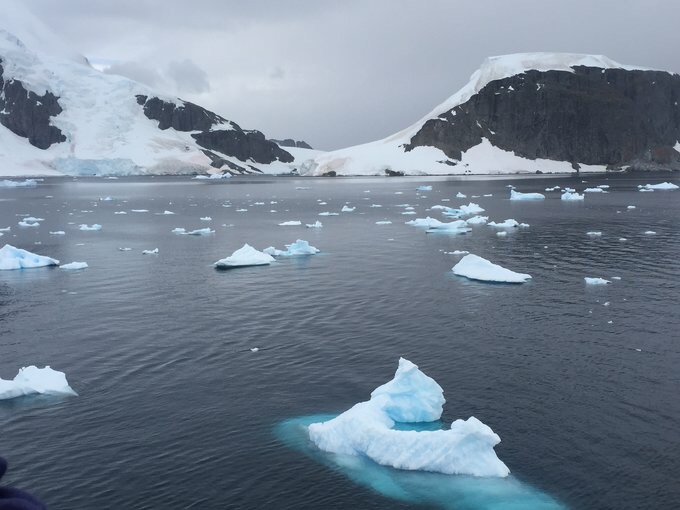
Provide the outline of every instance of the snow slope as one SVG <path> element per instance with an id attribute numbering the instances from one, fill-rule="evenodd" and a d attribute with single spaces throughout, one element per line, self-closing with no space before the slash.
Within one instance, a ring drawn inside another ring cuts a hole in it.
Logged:
<path id="1" fill-rule="evenodd" d="M 439 148 L 419 146 L 410 151 L 405 151 L 404 147 L 426 122 L 466 102 L 492 81 L 507 78 L 530 70 L 545 71 L 555 70 L 573 72 L 573 66 L 586 66 L 606 69 L 613 68 L 632 70 L 641 68 L 622 65 L 604 56 L 556 53 L 522 53 L 487 58 L 465 86 L 418 121 L 405 129 L 384 139 L 322 154 L 302 166 L 306 174 L 321 175 L 333 171 L 341 175 L 384 175 L 387 170 L 415 175 L 474 174 L 493 174 L 527 172 L 534 173 L 538 170 L 545 173 L 569 173 L 574 171 L 570 163 L 543 159 L 531 160 L 494 146 L 485 138 L 477 145 L 464 152 L 461 159 L 456 166 L 451 166 L 451 161 Z M 605 171 L 605 166 L 581 164 L 580 172 Z"/>

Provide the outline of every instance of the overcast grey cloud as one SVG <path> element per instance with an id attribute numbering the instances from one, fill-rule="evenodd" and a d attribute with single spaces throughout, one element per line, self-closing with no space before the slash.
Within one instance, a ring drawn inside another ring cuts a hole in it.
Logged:
<path id="1" fill-rule="evenodd" d="M 204 105 L 247 128 L 258 128 L 271 137 L 305 139 L 317 148 L 330 149 L 380 139 L 411 124 L 461 87 L 486 56 L 527 51 L 555 51 L 604 54 L 620 62 L 679 72 L 680 32 L 675 27 L 680 15 L 680 3 L 675 0 L 515 0 L 480 0 L 464 2 L 451 0 L 241 1 L 200 0 L 184 1 L 118 0 L 114 2 L 93 2 L 89 0 L 5 0 L 2 7 L 9 9 L 12 3 L 25 5 L 71 45 L 91 59 L 113 62 L 110 69 Z"/>

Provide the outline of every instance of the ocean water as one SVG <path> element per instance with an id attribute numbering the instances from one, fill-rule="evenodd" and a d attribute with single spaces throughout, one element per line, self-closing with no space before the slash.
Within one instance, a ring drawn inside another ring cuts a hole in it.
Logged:
<path id="1" fill-rule="evenodd" d="M 512 176 L 503 179 L 407 178 L 308 179 L 252 177 L 210 182 L 178 177 L 102 179 L 49 178 L 30 189 L 0 189 L 0 228 L 11 226 L 0 241 L 65 261 L 86 261 L 91 266 L 82 272 L 50 268 L 0 272 L 0 378 L 11 379 L 22 365 L 46 364 L 63 371 L 80 396 L 72 398 L 34 397 L 0 401 L 0 454 L 11 462 L 4 482 L 32 491 L 55 509 L 306 508 L 344 509 L 471 508 L 470 500 L 401 499 L 365 477 L 415 479 L 374 466 L 343 467 L 317 455 L 303 437 L 286 435 L 290 423 L 304 423 L 312 415 L 341 413 L 393 376 L 400 355 L 410 359 L 442 385 L 447 399 L 443 422 L 475 415 L 503 438 L 497 454 L 511 468 L 513 482 L 548 496 L 562 507 L 584 509 L 677 508 L 680 504 L 680 227 L 680 191 L 639 193 L 636 185 L 670 179 L 667 175 L 536 178 Z M 493 228 L 478 225 L 467 235 L 428 234 L 403 222 L 428 215 L 443 219 L 431 206 L 479 203 L 493 221 L 515 218 L 531 225 L 499 238 Z M 219 272 L 211 264 L 247 243 L 260 249 L 292 242 L 300 237 L 323 251 L 319 255 L 278 261 L 271 266 Z M 459 258 L 452 250 L 466 250 L 533 277 L 526 285 L 483 284 L 454 276 L 450 270 Z M 610 194 L 589 194 L 583 203 L 562 202 L 554 191 L 542 202 L 509 202 L 509 182 L 525 193 L 556 185 L 577 187 L 610 184 Z M 172 228 L 215 228 L 211 237 L 176 236 Z M 21 214 L 46 218 L 39 228 L 20 228 Z M 277 226 L 288 219 L 311 223 L 319 219 L 323 229 Z M 605 286 L 585 286 L 584 277 L 622 278 Z M 346 202 L 357 210 L 337 216 L 317 216 L 322 211 L 339 212 Z M 100 232 L 78 231 L 80 223 L 103 225 Z M 493 483 L 479 485 L 478 495 L 495 491 Z M 425 486 L 440 486 L 434 477 L 423 477 Z M 422 184 L 433 185 L 433 191 L 415 192 Z M 156 248 L 159 255 L 141 255 L 142 250 Z M 402 215 L 408 203 L 417 215 Z"/>

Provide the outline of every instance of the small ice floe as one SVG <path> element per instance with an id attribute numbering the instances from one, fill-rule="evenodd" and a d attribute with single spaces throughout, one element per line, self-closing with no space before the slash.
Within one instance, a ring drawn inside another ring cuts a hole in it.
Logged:
<path id="1" fill-rule="evenodd" d="M 383 206 L 379 204 L 371 204 L 370 207 L 373 208 L 380 208 Z"/>
<path id="2" fill-rule="evenodd" d="M 131 209 L 131 212 L 138 213 L 146 213 L 150 211 L 147 209 Z"/>
<path id="3" fill-rule="evenodd" d="M 65 231 L 50 231 L 49 234 L 52 235 L 65 235 Z"/>
<path id="4" fill-rule="evenodd" d="M 102 226 L 98 224 L 86 225 L 88 224 L 80 224 L 79 226 L 79 230 L 84 231 L 97 231 L 101 230 Z"/>
<path id="5" fill-rule="evenodd" d="M 600 231 L 590 231 L 586 232 L 586 235 L 594 237 L 597 237 L 602 236 L 602 232 Z"/>
<path id="6" fill-rule="evenodd" d="M 493 197 L 493 194 L 484 194 L 483 197 Z"/>
<path id="7" fill-rule="evenodd" d="M 573 188 L 569 187 L 565 187 L 563 190 L 563 192 L 574 193 L 577 191 Z"/>
<path id="8" fill-rule="evenodd" d="M 587 285 L 605 285 L 611 283 L 610 281 L 602 278 L 596 277 L 584 277 L 584 280 Z"/>
<path id="9" fill-rule="evenodd" d="M 167 210 L 165 210 L 161 213 L 155 213 L 158 215 L 175 215 L 175 213 L 171 211 Z"/>
<path id="10" fill-rule="evenodd" d="M 118 250 L 121 251 L 132 251 L 132 248 L 128 247 L 119 247 Z"/>
<path id="11" fill-rule="evenodd" d="M 200 221 L 212 221 L 212 218 L 210 216 L 206 216 L 204 217 L 200 217 Z"/>
<path id="12" fill-rule="evenodd" d="M 553 186 L 555 187 L 545 188 L 546 193 L 547 192 L 550 192 L 559 190 L 560 188 L 560 186 Z"/>
<path id="13" fill-rule="evenodd" d="M 370 400 L 358 403 L 345 412 L 330 420 L 311 424 L 308 428 L 309 438 L 320 450 L 336 454 L 367 458 L 379 464 L 403 470 L 437 472 L 451 475 L 455 474 L 482 477 L 508 477 L 509 469 L 497 456 L 493 448 L 500 442 L 499 436 L 489 427 L 474 417 L 454 421 L 448 429 L 416 431 L 395 428 L 397 423 L 435 422 L 441 418 L 445 401 L 442 389 L 437 382 L 420 371 L 416 365 L 402 357 L 393 379 L 375 389 L 371 394 Z"/>
<path id="14" fill-rule="evenodd" d="M 632 210 L 632 209 L 636 209 L 636 206 L 632 205 L 628 205 L 627 208 L 627 209 Z"/>
<path id="15" fill-rule="evenodd" d="M 527 228 L 531 225 L 525 223 L 521 223 L 513 219 L 507 219 L 504 221 L 499 223 L 495 222 L 489 222 L 487 225 L 491 227 L 498 228 Z"/>
<path id="16" fill-rule="evenodd" d="M 488 216 L 483 216 L 477 215 L 465 220 L 468 225 L 481 225 L 486 224 L 488 220 Z"/>
<path id="17" fill-rule="evenodd" d="M 48 257 L 35 254 L 25 250 L 17 248 L 6 243 L 0 250 L 0 270 L 12 270 L 34 268 L 50 266 L 55 266 L 59 264 L 58 260 Z"/>
<path id="18" fill-rule="evenodd" d="M 287 257 L 296 256 L 313 255 L 318 253 L 321 251 L 315 247 L 310 245 L 307 241 L 299 239 L 294 242 L 294 243 L 286 245 L 286 250 L 279 250 L 273 247 L 269 247 L 263 250 L 263 253 L 276 257 Z"/>
<path id="19" fill-rule="evenodd" d="M 614 276 L 610 278 L 613 280 L 621 280 L 621 277 L 617 276 Z"/>
<path id="20" fill-rule="evenodd" d="M 323 201 L 318 201 L 318 205 L 327 205 L 327 202 Z"/>
<path id="21" fill-rule="evenodd" d="M 417 213 L 414 211 L 405 211 L 400 214 L 402 215 L 414 215 Z"/>
<path id="22" fill-rule="evenodd" d="M 508 235 L 508 232 L 506 231 L 500 231 L 495 234 L 500 237 L 504 237 Z"/>
<path id="23" fill-rule="evenodd" d="M 507 187 L 505 188 L 514 189 L 515 187 L 515 186 L 511 184 L 509 184 L 505 186 Z"/>
<path id="24" fill-rule="evenodd" d="M 157 254 L 159 253 L 159 249 L 157 248 L 150 250 L 142 250 L 142 254 L 146 255 Z"/>
<path id="25" fill-rule="evenodd" d="M 401 195 L 404 193 L 401 191 L 397 191 L 393 193 L 397 195 Z"/>
<path id="26" fill-rule="evenodd" d="M 27 219 L 25 219 L 18 222 L 18 226 L 23 227 L 39 227 L 41 223 L 34 221 L 30 221 Z"/>
<path id="27" fill-rule="evenodd" d="M 84 269 L 89 267 L 87 263 L 85 262 L 79 262 L 75 261 L 70 263 L 64 264 L 60 266 L 59 265 L 60 269 L 73 270 L 77 270 Z"/>
<path id="28" fill-rule="evenodd" d="M 583 201 L 585 197 L 584 193 L 580 194 L 575 192 L 565 191 L 561 196 L 561 200 L 566 201 Z"/>
<path id="29" fill-rule="evenodd" d="M 9 232 L 11 231 L 11 227 L 3 227 L 5 228 L 0 228 L 0 232 Z"/>
<path id="30" fill-rule="evenodd" d="M 679 188 L 679 186 L 675 184 L 668 182 L 664 182 L 656 184 L 651 184 L 639 185 L 638 188 L 648 190 L 674 190 Z"/>
<path id="31" fill-rule="evenodd" d="M 297 220 L 293 220 L 291 221 L 285 221 L 281 223 L 277 224 L 280 226 L 298 226 L 302 225 L 301 221 Z"/>
<path id="32" fill-rule="evenodd" d="M 329 212 L 328 211 L 324 212 L 318 213 L 319 216 L 339 216 L 339 213 L 333 212 Z"/>
<path id="33" fill-rule="evenodd" d="M 460 215 L 464 216 L 471 215 L 476 215 L 481 213 L 486 210 L 475 203 L 471 202 L 467 205 L 462 205 L 457 209 L 460 211 Z"/>
<path id="34" fill-rule="evenodd" d="M 541 200 L 545 200 L 545 195 L 538 193 L 524 193 L 516 191 L 513 189 L 511 189 L 510 196 L 510 200 L 518 201 Z"/>
<path id="35" fill-rule="evenodd" d="M 454 196 L 457 198 L 467 198 L 467 195 L 462 193 L 463 192 L 459 192 Z"/>
<path id="36" fill-rule="evenodd" d="M 356 207 L 350 207 L 346 205 L 344 205 L 341 210 L 341 212 L 351 212 L 355 211 Z"/>
<path id="37" fill-rule="evenodd" d="M 376 221 L 375 224 L 378 225 L 387 225 L 392 224 L 392 222 L 388 220 L 382 220 L 380 221 Z"/>
<path id="38" fill-rule="evenodd" d="M 649 230 L 644 232 L 645 235 L 654 235 L 657 233 L 654 231 Z"/>
<path id="39" fill-rule="evenodd" d="M 59 396 L 77 396 L 77 394 L 69 385 L 64 373 L 51 369 L 49 365 L 42 368 L 34 366 L 22 367 L 13 380 L 5 380 L 0 378 L 0 400 L 4 400 L 29 395 L 37 394 Z"/>
<path id="40" fill-rule="evenodd" d="M 125 215 L 128 213 L 125 211 L 114 211 L 114 214 L 117 215 Z"/>
<path id="41" fill-rule="evenodd" d="M 458 255 L 465 255 L 469 254 L 469 251 L 463 250 L 455 250 L 451 252 L 446 252 L 447 254 Z"/>
<path id="42" fill-rule="evenodd" d="M 258 347 L 254 347 L 249 349 L 251 350 L 249 351 L 254 352 L 258 352 L 260 349 Z"/>
<path id="43" fill-rule="evenodd" d="M 430 185 L 421 185 L 416 188 L 417 191 L 432 191 L 432 186 Z"/>
<path id="44" fill-rule="evenodd" d="M 246 208 L 239 208 L 241 209 L 236 209 L 236 212 L 246 212 L 249 210 Z"/>
<path id="45" fill-rule="evenodd" d="M 299 186 L 294 189 L 299 190 L 306 190 L 310 189 L 310 187 L 304 186 Z"/>
<path id="46" fill-rule="evenodd" d="M 105 196 L 107 197 L 99 197 L 98 201 L 111 201 L 114 199 L 110 196 Z"/>
<path id="47" fill-rule="evenodd" d="M 306 224 L 306 227 L 309 228 L 322 228 L 323 226 L 322 222 L 320 222 L 318 220 L 311 224 Z"/>
<path id="48" fill-rule="evenodd" d="M 268 265 L 275 260 L 271 255 L 257 250 L 248 244 L 244 244 L 243 247 L 235 251 L 228 257 L 221 259 L 214 263 L 214 267 L 217 269 L 230 269 L 239 267 L 243 267 L 264 265 Z"/>
<path id="49" fill-rule="evenodd" d="M 610 187 L 610 185 L 602 184 L 604 185 L 599 185 L 596 187 L 604 189 L 609 189 Z"/>
<path id="50" fill-rule="evenodd" d="M 593 187 L 589 188 L 585 188 L 583 191 L 583 193 L 606 193 L 606 192 L 603 188 L 599 187 Z"/>
<path id="51" fill-rule="evenodd" d="M 637 191 L 642 192 L 654 192 L 654 189 L 641 188 Z"/>
<path id="52" fill-rule="evenodd" d="M 622 242 L 623 242 L 627 241 L 627 238 L 622 237 L 621 236 L 618 240 Z"/>
<path id="53" fill-rule="evenodd" d="M 37 179 L 26 179 L 23 181 L 4 180 L 0 181 L 0 188 L 7 188 L 28 187 L 33 187 L 37 186 Z"/>
<path id="54" fill-rule="evenodd" d="M 214 234 L 215 230 L 208 228 L 197 229 L 190 231 L 185 230 L 187 229 L 181 228 L 174 228 L 171 232 L 178 235 L 191 235 L 198 236 Z"/>
<path id="55" fill-rule="evenodd" d="M 508 283 L 523 283 L 532 278 L 531 275 L 515 272 L 493 263 L 488 260 L 473 254 L 467 254 L 452 269 L 454 274 L 465 277 L 469 279 L 487 282 Z"/>

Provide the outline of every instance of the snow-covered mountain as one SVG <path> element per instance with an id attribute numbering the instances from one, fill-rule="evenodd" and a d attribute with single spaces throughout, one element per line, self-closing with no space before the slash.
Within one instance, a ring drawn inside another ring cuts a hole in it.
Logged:
<path id="1" fill-rule="evenodd" d="M 86 58 L 66 48 L 43 27 L 25 27 L 37 21 L 28 18 L 21 21 L 22 39 L 0 28 L 0 175 L 70 175 L 217 172 L 244 173 L 285 173 L 296 167 L 296 160 L 307 160 L 318 152 L 300 147 L 284 148 L 258 131 L 242 129 L 239 125 L 195 104 L 161 94 L 144 85 L 123 77 L 102 73 L 91 67 Z"/>
<path id="2" fill-rule="evenodd" d="M 680 75 L 622 65 L 604 56 L 550 53 L 530 53 L 488 58 L 472 76 L 468 84 L 413 125 L 382 140 L 321 154 L 306 163 L 303 172 L 312 175 L 476 174 L 538 172 L 600 171 L 630 167 L 642 169 L 680 169 Z"/>

